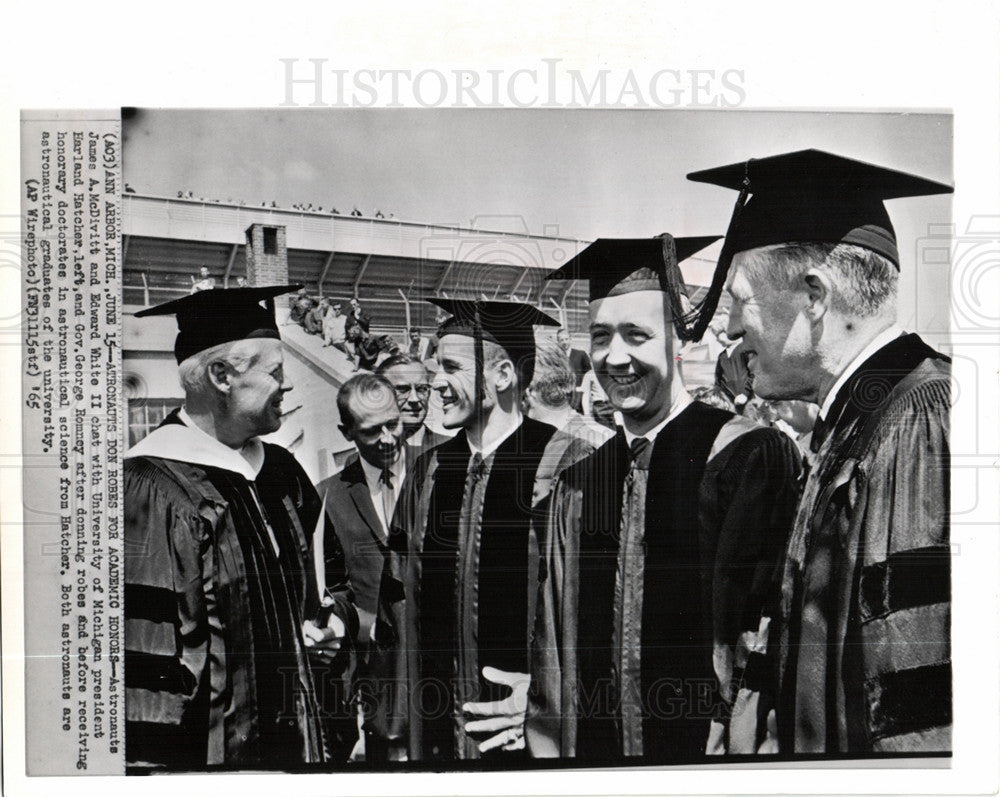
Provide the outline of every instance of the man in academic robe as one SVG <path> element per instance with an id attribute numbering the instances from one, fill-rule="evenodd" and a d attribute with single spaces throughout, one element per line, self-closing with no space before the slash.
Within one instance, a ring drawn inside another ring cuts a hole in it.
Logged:
<path id="1" fill-rule="evenodd" d="M 529 753 L 535 757 L 574 757 L 593 764 L 689 762 L 704 760 L 706 753 L 756 753 L 765 742 L 767 703 L 773 693 L 766 684 L 767 618 L 776 591 L 774 576 L 797 497 L 798 458 L 793 444 L 782 434 L 691 399 L 674 364 L 680 341 L 698 338 L 715 305 L 689 312 L 678 263 L 718 238 L 651 239 L 599 239 L 549 278 L 590 280 L 591 355 L 597 377 L 624 423 L 612 439 L 558 477 L 551 495 L 534 639 L 526 734 Z"/>
<path id="2" fill-rule="evenodd" d="M 610 429 L 573 409 L 572 400 L 575 389 L 575 380 L 567 357 L 562 347 L 558 345 L 539 343 L 537 350 L 533 381 L 524 392 L 524 413 L 534 419 L 553 426 L 555 430 L 536 473 L 535 504 L 537 508 L 547 499 L 554 479 L 561 471 L 590 454 L 615 434 Z"/>
<path id="3" fill-rule="evenodd" d="M 422 360 L 405 353 L 401 353 L 385 358 L 376 369 L 376 373 L 383 377 L 393 386 L 402 421 L 406 455 L 408 463 L 414 462 L 419 455 L 450 438 L 431 430 L 425 423 L 429 407 L 431 392 L 431 385 L 427 369 Z"/>
<path id="4" fill-rule="evenodd" d="M 185 392 L 185 405 L 124 455 L 126 757 L 128 766 L 192 769 L 214 766 L 251 768 L 284 767 L 337 760 L 339 723 L 321 711 L 317 670 L 339 666 L 341 644 L 356 635 L 359 618 L 349 599 L 342 551 L 328 557 L 329 589 L 320 596 L 312 565 L 311 539 L 321 520 L 320 499 L 300 465 L 288 451 L 257 439 L 280 428 L 282 397 L 292 387 L 285 375 L 272 298 L 295 286 L 206 290 L 141 312 L 136 316 L 176 314 L 180 330 L 174 347 Z"/>
<path id="5" fill-rule="evenodd" d="M 391 757 L 442 762 L 475 759 L 491 751 L 524 749 L 520 728 L 490 729 L 494 704 L 510 698 L 511 690 L 526 693 L 529 622 L 537 556 L 530 556 L 530 526 L 535 472 L 554 428 L 521 416 L 521 388 L 531 381 L 534 357 L 533 325 L 556 325 L 553 320 L 525 303 L 429 300 L 453 315 L 443 327 L 436 355 L 439 367 L 432 386 L 442 397 L 444 427 L 459 430 L 455 437 L 420 456 L 408 478 L 392 525 L 392 566 L 381 591 L 386 621 L 376 626 L 376 643 L 396 653 L 388 679 L 396 694 L 383 708 L 387 714 L 385 732 Z"/>
<path id="6" fill-rule="evenodd" d="M 758 396 L 775 399 L 800 399 L 820 405 L 812 438 L 813 463 L 786 554 L 781 593 L 780 700 L 776 717 L 782 752 L 802 753 L 942 752 L 951 749 L 949 454 L 950 360 L 895 324 L 900 258 L 884 199 L 950 193 L 948 185 L 815 150 L 806 150 L 693 173 L 688 178 L 742 190 L 725 246 L 734 255 L 728 289 L 733 300 L 728 335 L 742 340 Z"/>

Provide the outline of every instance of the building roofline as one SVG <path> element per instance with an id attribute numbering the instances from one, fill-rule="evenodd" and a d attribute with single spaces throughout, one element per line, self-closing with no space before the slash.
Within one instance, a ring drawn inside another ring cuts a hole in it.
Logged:
<path id="1" fill-rule="evenodd" d="M 345 220 L 360 220 L 371 223 L 401 226 L 433 228 L 448 232 L 458 232 L 524 239 L 531 239 L 566 242 L 587 245 L 592 241 L 562 236 L 551 236 L 487 229 L 482 228 L 398 219 L 377 218 L 372 216 L 352 216 L 351 214 L 309 211 L 282 207 L 261 207 L 254 205 L 181 197 L 172 197 L 131 191 L 121 195 L 125 201 L 133 198 L 159 200 L 164 202 L 230 208 L 247 212 L 262 212 Z"/>

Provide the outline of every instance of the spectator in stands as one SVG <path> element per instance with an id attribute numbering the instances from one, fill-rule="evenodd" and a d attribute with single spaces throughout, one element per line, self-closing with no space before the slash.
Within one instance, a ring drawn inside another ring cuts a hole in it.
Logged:
<path id="1" fill-rule="evenodd" d="M 436 354 L 439 340 L 441 336 L 443 326 L 449 316 L 438 311 L 435 321 L 436 325 L 435 333 L 429 338 L 424 360 L 433 360 Z"/>
<path id="2" fill-rule="evenodd" d="M 357 296 L 350 300 L 351 309 L 348 324 L 350 325 L 352 319 L 356 323 L 361 326 L 367 334 L 370 330 L 371 319 L 363 310 Z"/>
<path id="3" fill-rule="evenodd" d="M 560 328 L 556 334 L 556 340 L 559 347 L 567 356 L 571 371 L 574 377 L 574 389 L 571 399 L 571 407 L 578 412 L 582 409 L 582 393 L 580 389 L 585 375 L 591 370 L 591 360 L 586 352 L 571 347 L 571 340 L 568 331 L 564 328 Z"/>
<path id="4" fill-rule="evenodd" d="M 290 316 L 289 320 L 304 326 L 306 316 L 313 306 L 313 299 L 307 293 L 306 289 L 302 287 L 296 295 L 292 305 Z"/>
<path id="5" fill-rule="evenodd" d="M 428 411 L 431 392 L 431 386 L 428 372 L 422 361 L 404 353 L 387 357 L 379 364 L 376 373 L 386 379 L 393 385 L 404 428 L 403 432 L 407 450 L 408 462 L 413 462 L 420 453 L 445 441 L 447 437 L 436 433 L 426 426 L 425 422 Z"/>
<path id="6" fill-rule="evenodd" d="M 195 281 L 193 277 L 191 278 L 192 282 L 192 287 L 190 293 L 195 293 L 200 291 L 214 289 L 215 287 L 215 279 L 211 276 L 208 267 L 204 264 L 200 267 L 199 274 L 199 280 Z"/>
<path id="7" fill-rule="evenodd" d="M 350 358 L 354 357 L 352 351 L 348 348 L 346 336 L 346 326 L 347 318 L 341 312 L 342 304 L 338 301 L 329 304 L 328 308 L 323 318 L 323 326 L 324 346 L 332 346 L 344 352 Z"/>
<path id="8" fill-rule="evenodd" d="M 429 343 L 428 339 L 424 338 L 418 328 L 413 327 L 408 330 L 408 337 L 407 354 L 418 361 L 422 362 L 428 358 L 428 347 Z"/>
<path id="9" fill-rule="evenodd" d="M 303 327 L 308 334 L 321 335 L 323 328 L 323 317 L 329 304 L 328 300 L 324 298 L 314 303 L 306 313 L 303 322 Z"/>
<path id="10" fill-rule="evenodd" d="M 236 287 L 242 288 L 251 287 L 246 277 L 242 276 L 238 276 L 236 282 Z"/>
<path id="11" fill-rule="evenodd" d="M 384 355 L 389 356 L 399 352 L 399 345 L 388 335 L 374 336 L 358 323 L 351 324 L 349 320 L 348 325 L 348 340 L 353 343 L 356 359 L 354 370 L 363 370 L 374 371 L 380 358 Z"/>

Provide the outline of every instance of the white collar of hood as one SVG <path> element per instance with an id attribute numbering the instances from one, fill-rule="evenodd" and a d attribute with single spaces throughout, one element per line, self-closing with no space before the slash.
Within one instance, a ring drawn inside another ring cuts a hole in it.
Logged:
<path id="1" fill-rule="evenodd" d="M 240 449 L 234 449 L 222 443 L 199 428 L 182 407 L 177 415 L 183 424 L 170 424 L 158 427 L 125 453 L 124 458 L 155 457 L 203 466 L 218 468 L 241 475 L 248 481 L 255 481 L 264 463 L 263 443 L 257 438 L 252 439 Z"/>

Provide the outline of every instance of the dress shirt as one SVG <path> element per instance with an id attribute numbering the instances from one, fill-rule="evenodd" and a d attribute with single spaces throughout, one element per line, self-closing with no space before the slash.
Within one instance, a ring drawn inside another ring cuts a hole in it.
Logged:
<path id="1" fill-rule="evenodd" d="M 485 448 L 481 448 L 477 446 L 467 437 L 467 441 L 470 451 L 473 456 L 477 453 L 481 456 L 482 460 L 486 460 L 490 455 L 496 451 L 505 440 L 515 433 L 522 423 L 522 416 L 517 415 L 516 420 Z M 473 460 L 470 455 L 470 462 Z"/>
<path id="2" fill-rule="evenodd" d="M 392 484 L 391 495 L 385 495 L 385 503 L 383 497 L 384 492 L 388 490 L 382 479 L 383 469 L 371 464 L 362 457 L 360 459 L 364 472 L 372 503 L 382 526 L 383 541 L 388 540 L 388 530 L 392 517 L 386 517 L 385 506 L 386 502 L 394 509 L 402 488 L 405 472 L 405 457 L 401 450 L 396 460 L 388 470 Z"/>
<path id="3" fill-rule="evenodd" d="M 848 365 L 834 383 L 822 402 L 818 414 L 819 420 L 826 420 L 827 415 L 836 399 L 838 393 L 854 372 L 858 370 L 863 363 L 876 352 L 905 332 L 895 324 L 876 336 Z"/>
<path id="4" fill-rule="evenodd" d="M 662 429 L 690 405 L 693 399 L 686 391 L 680 397 L 677 404 L 665 419 L 641 436 L 633 433 L 628 430 L 627 426 L 623 427 L 628 445 L 631 447 L 633 441 L 638 437 L 644 437 L 651 442 L 655 442 L 656 437 Z"/>

